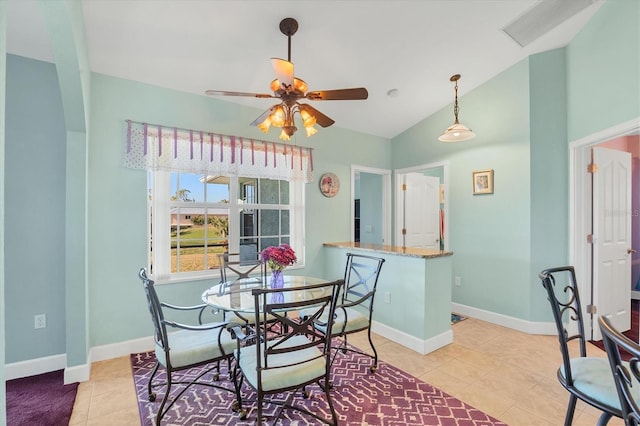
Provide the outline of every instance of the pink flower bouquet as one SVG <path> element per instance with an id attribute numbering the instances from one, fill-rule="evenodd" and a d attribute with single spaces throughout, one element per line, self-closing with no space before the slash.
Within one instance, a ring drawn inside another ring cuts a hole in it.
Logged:
<path id="1" fill-rule="evenodd" d="M 288 244 L 282 244 L 279 246 L 270 246 L 261 251 L 260 258 L 272 271 L 282 271 L 287 266 L 294 264 L 297 260 L 295 252 Z"/>

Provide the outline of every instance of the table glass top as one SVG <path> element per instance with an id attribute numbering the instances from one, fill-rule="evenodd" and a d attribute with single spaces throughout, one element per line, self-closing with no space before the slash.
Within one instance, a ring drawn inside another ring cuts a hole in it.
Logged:
<path id="1" fill-rule="evenodd" d="M 202 300 L 209 305 L 215 308 L 227 311 L 242 312 L 250 313 L 255 311 L 255 307 L 254 298 L 251 291 L 255 288 L 269 288 L 269 278 L 268 276 L 266 282 L 260 277 L 237 280 L 232 283 L 222 283 L 214 286 L 206 290 L 202 295 Z M 326 280 L 312 277 L 300 276 L 284 276 L 284 289 L 295 288 L 297 291 L 283 292 L 284 298 L 283 302 L 300 301 L 321 296 L 323 291 L 329 291 L 328 287 L 322 288 L 316 288 L 312 290 L 305 289 L 306 286 L 328 282 Z"/>

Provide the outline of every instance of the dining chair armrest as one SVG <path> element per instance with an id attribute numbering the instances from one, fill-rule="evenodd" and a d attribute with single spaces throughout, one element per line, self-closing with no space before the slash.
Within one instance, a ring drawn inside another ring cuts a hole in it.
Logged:
<path id="1" fill-rule="evenodd" d="M 336 306 L 336 309 L 341 308 L 346 308 L 356 306 L 361 304 L 368 299 L 369 299 L 373 296 L 374 292 L 370 291 L 360 298 L 355 301 L 350 301 Z"/>
<path id="2" fill-rule="evenodd" d="M 199 311 L 198 316 L 198 324 L 202 325 L 206 322 L 202 319 L 208 305 L 206 304 L 202 304 L 190 306 L 181 306 L 168 303 L 164 302 L 160 302 L 161 306 L 164 307 L 179 311 Z M 215 312 L 212 308 L 212 314 L 215 315 Z"/>
<path id="3" fill-rule="evenodd" d="M 164 302 L 160 302 L 161 306 L 177 310 L 184 310 L 182 311 L 194 310 L 203 309 L 207 307 L 209 305 L 203 304 L 196 305 L 190 306 L 183 306 L 175 305 L 168 303 Z"/>
<path id="4" fill-rule="evenodd" d="M 203 325 L 189 325 L 169 320 L 163 320 L 163 323 L 169 326 L 176 328 L 187 330 L 198 331 L 202 331 L 220 329 L 227 329 L 229 324 L 225 322 L 207 324 Z"/>
<path id="5" fill-rule="evenodd" d="M 241 326 L 237 324 L 232 324 L 229 329 L 233 337 L 239 341 L 237 342 L 245 342 L 251 339 L 256 337 L 256 333 L 251 327 L 247 326 Z M 247 328 L 251 332 L 246 332 Z"/>

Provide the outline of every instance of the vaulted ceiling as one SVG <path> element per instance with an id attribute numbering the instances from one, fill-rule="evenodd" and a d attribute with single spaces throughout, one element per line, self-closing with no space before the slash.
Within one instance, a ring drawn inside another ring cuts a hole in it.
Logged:
<path id="1" fill-rule="evenodd" d="M 248 92 L 269 93 L 269 84 L 274 77 L 270 57 L 287 58 L 287 38 L 279 31 L 279 22 L 287 16 L 298 20 L 299 29 L 292 39 L 291 60 L 294 64 L 296 76 L 305 80 L 311 91 L 365 86 L 370 93 L 367 101 L 319 101 L 313 105 L 335 120 L 337 126 L 383 137 L 391 138 L 444 107 L 452 105 L 454 93 L 449 76 L 460 73 L 460 97 L 529 55 L 567 45 L 602 4 L 603 0 L 271 0 L 82 0 L 90 67 L 95 72 L 201 95 L 208 89 Z M 54 62 L 38 0 L 7 0 L 7 49 L 9 53 Z M 520 24 L 525 36 L 537 30 L 543 34 L 522 46 L 502 30 L 511 23 Z M 218 97 L 264 110 L 274 103 L 268 99 Z M 586 7 L 572 16 L 554 7 L 569 3 Z M 465 122 L 464 106 L 461 101 L 461 121 Z M 516 20 L 531 17 L 531 23 Z"/>

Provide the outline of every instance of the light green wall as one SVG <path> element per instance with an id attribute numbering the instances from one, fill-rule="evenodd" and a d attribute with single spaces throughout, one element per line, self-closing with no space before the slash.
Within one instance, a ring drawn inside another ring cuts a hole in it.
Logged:
<path id="1" fill-rule="evenodd" d="M 618 124 L 640 117 L 640 0 L 610 0 L 603 3 L 599 11 L 567 47 L 568 124 L 568 140 L 573 141 Z"/>
<path id="2" fill-rule="evenodd" d="M 454 302 L 525 319 L 529 311 L 519 302 L 528 299 L 530 246 L 529 157 L 529 99 L 528 84 L 529 76 L 528 61 L 525 60 L 460 98 L 460 121 L 474 130 L 478 136 L 470 141 L 448 144 L 438 142 L 437 137 L 452 121 L 452 107 L 447 107 L 393 139 L 393 168 L 402 168 L 448 160 L 450 165 L 449 198 L 449 249 L 453 251 L 453 276 L 459 276 L 463 285 L 453 288 L 452 297 Z M 494 195 L 472 195 L 472 171 L 494 168 Z M 496 265 L 500 265 L 500 272 L 496 272 Z"/>
<path id="3" fill-rule="evenodd" d="M 122 168 L 122 162 L 126 119 L 215 132 L 259 139 L 278 140 L 276 131 L 266 135 L 248 125 L 262 110 L 240 106 L 213 98 L 173 91 L 125 80 L 94 74 L 92 78 L 91 139 L 89 154 L 89 273 L 91 346 L 100 345 L 150 335 L 150 324 L 141 285 L 136 275 L 139 268 L 146 265 L 146 172 Z M 314 147 L 314 173 L 317 179 L 324 172 L 334 172 L 342 182 L 342 190 L 333 198 L 322 197 L 316 181 L 307 185 L 306 252 L 307 274 L 323 276 L 321 244 L 326 241 L 349 240 L 350 220 L 350 163 L 363 161 L 372 167 L 387 168 L 390 149 L 388 140 L 330 127 L 307 139 L 300 131 L 292 143 Z M 162 285 L 159 291 L 179 302 L 189 304 L 198 300 L 202 291 L 213 281 Z"/>
<path id="4" fill-rule="evenodd" d="M 531 268 L 530 284 L 531 294 L 531 320 L 543 320 L 549 317 L 549 306 L 537 273 L 552 266 L 562 266 L 568 264 L 568 244 L 569 238 L 568 225 L 569 197 L 567 133 L 566 69 L 565 49 L 559 49 L 532 56 L 529 61 L 530 75 L 530 106 L 531 128 L 530 160 L 531 166 Z"/>
<path id="5" fill-rule="evenodd" d="M 4 243 L 7 248 L 4 258 L 6 262 L 5 270 L 6 348 L 6 362 L 14 362 L 65 353 L 65 259 L 63 246 L 65 231 L 65 126 L 57 74 L 55 65 L 9 54 L 7 58 L 6 123 L 6 160 L 4 169 L 6 194 Z M 34 330 L 34 314 L 47 314 L 47 328 Z"/>
<path id="6" fill-rule="evenodd" d="M 2 170 L 6 170 L 5 145 L 5 138 L 6 72 L 6 2 L 0 2 L 0 89 L 0 131 L 0 163 Z M 4 242 L 5 224 L 5 175 L 0 173 L 0 322 L 6 325 L 5 300 L 5 246 Z M 0 386 L 0 424 L 6 424 L 6 386 Z M 5 365 L 5 331 L 6 327 L 0 327 L 0 366 Z M 5 383 L 5 375 L 4 368 L 0 368 L 0 383 Z"/>

